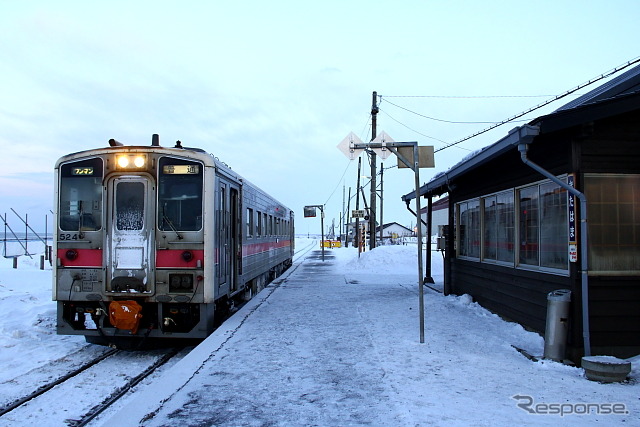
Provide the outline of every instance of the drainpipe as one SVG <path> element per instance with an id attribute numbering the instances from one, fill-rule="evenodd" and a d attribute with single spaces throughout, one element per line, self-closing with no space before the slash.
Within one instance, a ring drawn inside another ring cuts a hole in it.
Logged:
<path id="1" fill-rule="evenodd" d="M 521 136 L 518 142 L 518 149 L 521 155 L 521 158 L 524 163 L 577 197 L 580 201 L 580 219 L 581 227 L 580 231 L 581 263 L 582 315 L 584 351 L 586 357 L 591 355 L 589 316 L 588 297 L 588 257 L 587 234 L 587 203 L 586 196 L 573 187 L 562 181 L 552 174 L 527 158 L 527 153 L 528 147 L 533 141 L 540 129 L 537 129 L 536 135 L 528 134 L 526 128 L 522 133 L 524 126 L 517 129 Z M 533 126 L 527 126 L 528 129 Z"/>

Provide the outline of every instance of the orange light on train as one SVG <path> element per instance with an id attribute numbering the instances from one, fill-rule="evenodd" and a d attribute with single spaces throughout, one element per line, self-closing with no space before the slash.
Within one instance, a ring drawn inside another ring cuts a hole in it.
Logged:
<path id="1" fill-rule="evenodd" d="M 126 156 L 120 156 L 117 160 L 118 166 L 120 166 L 120 168 L 127 168 L 129 164 L 129 157 L 125 155 Z"/>
<path id="2" fill-rule="evenodd" d="M 146 160 L 146 156 L 138 154 L 139 155 L 131 154 L 123 154 L 125 155 L 120 155 L 116 158 L 116 162 L 119 169 L 129 169 L 127 170 L 136 169 L 141 169 L 145 167 L 147 162 Z"/>

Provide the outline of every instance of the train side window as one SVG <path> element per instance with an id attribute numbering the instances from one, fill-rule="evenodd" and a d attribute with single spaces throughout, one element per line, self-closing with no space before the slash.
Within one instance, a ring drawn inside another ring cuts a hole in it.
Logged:
<path id="1" fill-rule="evenodd" d="M 249 208 L 247 208 L 246 215 L 247 237 L 251 237 L 253 236 L 254 226 L 253 209 Z"/>
<path id="2" fill-rule="evenodd" d="M 257 225 L 256 236 L 259 237 L 263 235 L 262 222 L 262 214 L 259 210 L 257 213 Z"/>
<path id="3" fill-rule="evenodd" d="M 102 208 L 103 192 L 102 188 L 103 164 L 101 158 L 94 158 L 60 165 L 59 212 L 59 228 L 64 231 L 96 231 L 101 229 L 102 223 Z"/>
<path id="4" fill-rule="evenodd" d="M 263 223 L 262 227 L 263 231 L 263 235 L 265 236 L 269 235 L 267 233 L 267 227 L 268 215 L 265 213 L 263 213 Z"/>

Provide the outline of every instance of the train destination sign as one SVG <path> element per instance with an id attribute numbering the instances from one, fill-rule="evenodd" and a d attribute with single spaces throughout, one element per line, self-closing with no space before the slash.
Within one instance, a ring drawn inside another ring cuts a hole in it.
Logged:
<path id="1" fill-rule="evenodd" d="M 92 176 L 94 173 L 94 168 L 92 167 L 73 167 L 70 173 L 74 176 Z"/>
<path id="2" fill-rule="evenodd" d="M 186 175 L 189 174 L 199 174 L 199 165 L 164 165 L 163 168 L 163 173 L 166 174 Z"/>

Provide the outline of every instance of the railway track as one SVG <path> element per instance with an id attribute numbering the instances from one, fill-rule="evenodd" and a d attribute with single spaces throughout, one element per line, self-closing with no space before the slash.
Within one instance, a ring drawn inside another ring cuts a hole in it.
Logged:
<path id="1" fill-rule="evenodd" d="M 313 249 L 317 247 L 319 240 L 315 239 L 317 240 L 312 240 L 312 241 L 301 248 L 296 247 L 293 259 L 293 262 L 295 262 L 302 258 Z"/>
<path id="2" fill-rule="evenodd" d="M 9 425 L 57 425 L 84 426 L 123 397 L 133 388 L 179 354 L 180 349 L 160 350 L 145 352 L 132 352 L 110 349 L 104 353 L 92 359 L 39 387 L 34 392 L 15 398 L 0 409 L 0 426 Z M 41 408 L 47 408 L 46 412 Z"/>

